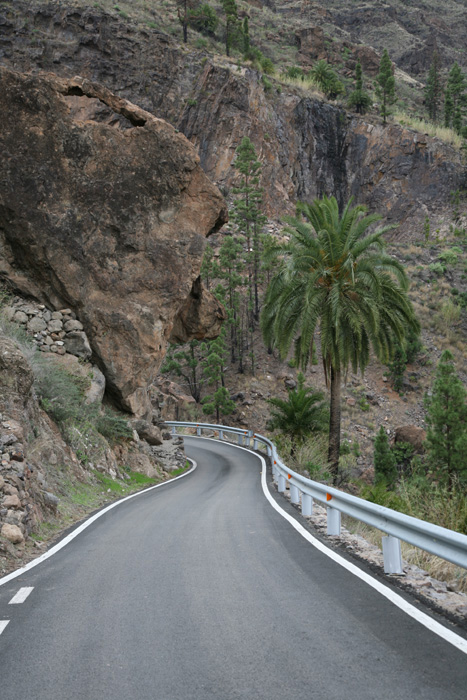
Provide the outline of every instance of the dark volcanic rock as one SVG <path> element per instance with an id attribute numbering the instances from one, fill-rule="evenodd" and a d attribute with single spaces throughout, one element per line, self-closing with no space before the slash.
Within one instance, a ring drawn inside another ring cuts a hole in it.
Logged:
<path id="1" fill-rule="evenodd" d="M 0 31 L 4 36 L 0 49 L 0 62 L 26 70 L 52 67 L 55 72 L 68 77 L 78 74 L 103 83 L 113 91 L 166 119 L 182 131 L 197 148 L 203 169 L 213 180 L 230 188 L 236 174 L 232 166 L 236 148 L 245 134 L 251 136 L 262 163 L 262 180 L 268 212 L 275 217 L 294 212 L 297 197 L 306 200 L 323 194 L 334 195 L 342 202 L 354 194 L 357 201 L 379 211 L 391 221 L 405 221 L 414 215 L 421 218 L 447 204 L 451 192 L 465 186 L 464 169 L 459 152 L 438 140 L 398 126 L 374 128 L 363 119 L 349 115 L 341 106 L 285 89 L 265 91 L 259 72 L 244 67 L 237 70 L 213 63 L 203 51 L 180 50 L 172 38 L 155 30 L 143 29 L 123 19 L 94 7 L 57 8 L 57 3 L 27 3 L 17 0 L 14 13 L 0 15 Z M 358 57 L 368 77 L 378 71 L 381 46 L 373 48 L 357 45 L 365 31 L 386 31 L 388 21 L 404 40 L 404 66 L 414 57 L 420 71 L 429 59 L 443 28 L 436 29 L 432 15 L 420 16 L 416 8 L 396 9 L 386 6 L 339 7 L 337 13 L 332 2 L 325 7 L 316 3 L 303 3 L 302 8 L 289 7 L 290 14 L 304 11 L 299 43 L 320 56 L 323 24 L 335 22 L 351 40 L 335 46 L 348 48 L 351 72 Z M 131 123 L 97 101 L 69 98 L 78 119 L 91 119 L 125 128 Z M 414 37 L 413 24 L 423 20 L 422 38 Z M 400 66 L 402 57 L 396 57 L 392 56 Z M 459 19 L 466 13 L 459 8 Z"/>
<path id="2" fill-rule="evenodd" d="M 93 351 L 106 376 L 108 386 L 123 407 L 141 416 L 151 411 L 146 389 L 161 363 L 177 312 L 184 304 L 199 273 L 206 236 L 226 221 L 224 202 L 218 190 L 206 179 L 192 145 L 170 125 L 104 89 L 83 79 L 62 80 L 52 76 L 26 76 L 0 68 L 0 108 L 5 117 L 0 135 L 0 146 L 3 157 L 0 179 L 0 275 L 22 294 L 29 295 L 57 309 L 72 307 L 82 322 Z M 128 124 L 125 130 L 105 124 L 75 119 L 76 98 L 97 100 Z M 221 319 L 218 315 L 208 323 L 211 337 L 219 331 Z M 204 332 L 197 328 L 197 338 Z"/>

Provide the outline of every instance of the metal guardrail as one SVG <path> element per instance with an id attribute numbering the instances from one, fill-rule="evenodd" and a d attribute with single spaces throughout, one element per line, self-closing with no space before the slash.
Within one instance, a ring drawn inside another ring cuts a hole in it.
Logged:
<path id="1" fill-rule="evenodd" d="M 187 422 L 165 421 L 165 425 L 171 426 L 175 434 L 177 428 L 187 427 L 196 429 L 196 435 L 201 436 L 203 430 L 215 431 L 221 441 L 228 434 L 237 435 L 237 443 L 257 451 L 259 442 L 265 445 L 268 455 L 271 459 L 273 475 L 279 492 L 284 492 L 289 483 L 291 502 L 295 504 L 301 504 L 302 515 L 311 516 L 313 512 L 313 500 L 323 503 L 327 510 L 327 535 L 339 535 L 341 512 L 380 530 L 387 535 L 382 538 L 384 565 L 385 573 L 398 574 L 402 573 L 401 540 L 450 562 L 467 569 L 467 536 L 445 528 L 361 499 L 334 488 L 307 478 L 289 469 L 282 461 L 273 442 L 267 438 L 252 431 L 233 427 L 214 424 Z"/>

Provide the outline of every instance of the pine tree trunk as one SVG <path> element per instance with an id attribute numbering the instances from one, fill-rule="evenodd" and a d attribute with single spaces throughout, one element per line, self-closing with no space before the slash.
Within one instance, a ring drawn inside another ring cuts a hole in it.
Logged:
<path id="1" fill-rule="evenodd" d="M 333 483 L 336 484 L 338 475 L 339 467 L 340 443 L 341 407 L 341 371 L 331 367 L 330 405 L 329 444 L 328 454 L 329 470 L 333 478 Z"/>

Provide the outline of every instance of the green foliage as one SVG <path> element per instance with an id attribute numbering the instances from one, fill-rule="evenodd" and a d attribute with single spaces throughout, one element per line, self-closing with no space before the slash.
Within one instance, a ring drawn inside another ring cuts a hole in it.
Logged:
<path id="1" fill-rule="evenodd" d="M 447 264 L 448 265 L 454 265 L 457 263 L 458 259 L 458 254 L 452 249 L 445 251 L 438 256 L 438 259 L 442 262 Z"/>
<path id="2" fill-rule="evenodd" d="M 285 77 L 287 77 L 293 79 L 304 79 L 305 75 L 304 71 L 298 66 L 289 66 L 284 73 Z"/>
<path id="3" fill-rule="evenodd" d="M 407 364 L 412 364 L 415 360 L 418 354 L 422 351 L 423 347 L 421 340 L 420 334 L 420 330 L 416 329 L 410 328 L 407 334 L 404 349 L 405 351 Z"/>
<path id="4" fill-rule="evenodd" d="M 381 103 L 381 115 L 385 124 L 390 113 L 387 108 L 395 102 L 395 81 L 393 73 L 392 63 L 386 49 L 384 49 L 380 63 L 380 69 L 376 78 L 375 89 L 376 94 Z"/>
<path id="5" fill-rule="evenodd" d="M 397 344 L 391 360 L 388 364 L 388 373 L 393 389 L 399 393 L 403 390 L 403 381 L 407 363 L 406 353 L 403 346 L 399 344 Z"/>
<path id="6" fill-rule="evenodd" d="M 467 447 L 467 414 L 466 391 L 455 370 L 453 354 L 446 349 L 442 354 L 438 365 L 431 395 L 426 397 L 425 402 L 427 413 L 426 419 L 428 426 L 426 444 L 429 462 L 440 477 L 452 484 L 454 477 L 458 477 L 463 483 L 467 483 L 467 465 L 465 458 Z"/>
<path id="7" fill-rule="evenodd" d="M 124 416 L 106 406 L 101 410 L 94 404 L 94 411 L 90 412 L 90 416 L 94 417 L 94 424 L 97 431 L 99 433 L 109 441 L 113 443 L 132 438 L 133 433 L 127 421 Z"/>
<path id="8" fill-rule="evenodd" d="M 426 243 L 428 243 L 430 235 L 430 221 L 428 216 L 426 216 L 424 221 L 423 230 L 423 236 Z"/>
<path id="9" fill-rule="evenodd" d="M 278 269 L 268 287 L 261 317 L 261 326 L 266 344 L 277 349 L 284 358 L 293 343 L 298 366 L 307 366 L 319 323 L 322 356 L 327 378 L 331 380 L 330 446 L 329 459 L 331 471 L 336 475 L 338 468 L 340 437 L 340 393 L 341 375 L 350 365 L 354 372 L 365 369 L 369 361 L 371 345 L 381 361 L 388 362 L 393 352 L 394 338 L 402 342 L 410 326 L 415 330 L 420 328 L 407 295 L 408 282 L 403 265 L 384 252 L 385 244 L 383 235 L 389 228 L 367 232 L 380 218 L 377 214 L 367 215 L 365 206 L 352 207 L 352 200 L 345 206 L 341 216 L 336 198 L 325 198 L 299 206 L 307 221 L 289 217 L 286 232 L 291 238 L 278 249 Z"/>
<path id="10" fill-rule="evenodd" d="M 414 456 L 414 447 L 410 443 L 404 442 L 396 442 L 392 449 L 398 473 L 400 474 L 409 473 L 412 467 L 412 463 Z"/>
<path id="11" fill-rule="evenodd" d="M 263 56 L 260 63 L 261 63 L 261 67 L 263 72 L 268 75 L 272 75 L 274 72 L 274 65 L 271 59 L 268 58 Z"/>
<path id="12" fill-rule="evenodd" d="M 203 376 L 205 380 L 209 385 L 213 385 L 217 388 L 225 383 L 224 366 L 226 362 L 227 351 L 226 340 L 226 326 L 224 325 L 219 335 L 215 340 L 211 341 L 207 344 L 203 344 L 202 348 L 204 356 L 202 363 L 203 371 Z"/>
<path id="13" fill-rule="evenodd" d="M 358 114 L 363 114 L 370 109 L 372 105 L 372 101 L 369 94 L 363 89 L 363 79 L 361 63 L 358 61 L 356 66 L 355 75 L 355 88 L 350 95 L 348 101 L 348 107 L 356 110 Z"/>
<path id="14" fill-rule="evenodd" d="M 214 252 L 212 246 L 208 243 L 206 246 L 201 267 L 200 274 L 203 281 L 205 285 L 206 289 L 210 290 L 214 272 L 215 271 Z"/>
<path id="15" fill-rule="evenodd" d="M 221 0 L 221 4 L 225 14 L 225 43 L 226 55 L 230 57 L 230 52 L 232 47 L 239 44 L 243 39 L 242 27 L 238 15 L 238 8 L 235 0 Z"/>
<path id="16" fill-rule="evenodd" d="M 382 479 L 371 486 L 366 484 L 361 487 L 360 496 L 371 503 L 375 503 L 394 510 L 403 511 L 404 506 L 401 498 L 394 490 L 388 490 L 386 481 Z"/>
<path id="17" fill-rule="evenodd" d="M 298 384 L 297 388 L 289 391 L 287 401 L 276 397 L 267 401 L 272 406 L 271 417 L 267 425 L 269 430 L 278 430 L 292 439 L 292 455 L 298 443 L 302 443 L 311 434 L 325 430 L 328 419 L 328 410 L 324 400 L 324 394 L 304 385 L 304 376 L 300 373 L 298 377 Z"/>
<path id="18" fill-rule="evenodd" d="M 227 313 L 227 320 L 226 324 L 228 329 L 231 359 L 232 364 L 238 362 L 238 369 L 242 374 L 244 370 L 244 362 L 245 344 L 243 320 L 242 288 L 244 283 L 243 273 L 245 266 L 243 260 L 243 247 L 240 240 L 232 236 L 225 236 L 219 252 L 219 263 L 213 266 L 213 275 L 222 281 L 215 289 L 216 297 L 225 305 Z"/>
<path id="19" fill-rule="evenodd" d="M 271 92 L 273 87 L 273 85 L 271 81 L 264 75 L 261 78 L 261 79 L 264 89 L 265 92 Z"/>
<path id="20" fill-rule="evenodd" d="M 436 263 L 431 263 L 429 266 L 429 270 L 435 274 L 436 275 L 442 275 L 444 274 L 446 270 L 445 266 L 440 263 L 442 262 L 434 262 Z"/>
<path id="21" fill-rule="evenodd" d="M 204 3 L 189 11 L 188 18 L 189 25 L 197 31 L 203 33 L 203 34 L 214 35 L 218 25 L 218 18 L 214 9 L 207 3 Z"/>
<path id="22" fill-rule="evenodd" d="M 329 99 L 335 99 L 340 95 L 344 93 L 344 86 L 331 66 L 323 59 L 315 64 L 309 73 L 310 76 Z"/>
<path id="23" fill-rule="evenodd" d="M 222 386 L 217 389 L 213 395 L 207 396 L 202 400 L 203 408 L 203 412 L 208 415 L 216 413 L 216 421 L 219 422 L 221 417 L 232 413 L 236 410 L 235 402 L 230 399 L 228 389 Z"/>
<path id="24" fill-rule="evenodd" d="M 62 424 L 69 420 L 75 421 L 79 420 L 84 401 L 84 392 L 87 387 L 88 382 L 66 371 L 53 360 L 39 355 L 34 365 L 35 379 L 35 387 L 42 406 L 57 424 Z"/>
<path id="25" fill-rule="evenodd" d="M 440 99 L 441 99 L 441 86 L 440 73 L 439 56 L 437 51 L 434 51 L 433 56 L 425 89 L 425 102 L 428 113 L 430 119 L 436 122 L 438 120 Z"/>
<path id="26" fill-rule="evenodd" d="M 456 61 L 450 70 L 447 83 L 446 90 L 451 96 L 454 110 L 464 102 L 464 92 L 467 86 L 465 75 L 462 72 L 457 62 Z"/>
<path id="27" fill-rule="evenodd" d="M 58 425 L 66 442 L 70 445 L 82 463 L 86 464 L 104 454 L 107 447 L 104 438 L 110 442 L 118 442 L 132 438 L 132 431 L 125 417 L 107 407 L 103 410 L 100 405 L 86 403 L 84 393 L 88 385 L 88 380 L 74 375 L 66 371 L 53 360 L 40 355 L 34 359 L 32 364 L 35 376 L 35 387 L 42 407 Z"/>
<path id="28" fill-rule="evenodd" d="M 387 435 L 382 425 L 376 436 L 374 443 L 374 456 L 375 478 L 375 484 L 384 483 L 385 485 L 392 486 L 397 478 L 396 458 L 390 447 Z"/>
<path id="29" fill-rule="evenodd" d="M 444 109 L 444 126 L 447 128 L 451 127 L 454 111 L 454 103 L 450 89 L 447 89 L 445 94 Z"/>
<path id="30" fill-rule="evenodd" d="M 191 395 L 198 404 L 201 397 L 200 368 L 200 354 L 198 351 L 202 347 L 198 340 L 193 340 L 184 346 L 170 345 L 163 363 L 160 369 L 161 373 L 174 373 L 175 375 L 184 379 L 189 389 Z"/>
<path id="31" fill-rule="evenodd" d="M 250 325 L 259 318 L 259 294 L 262 229 L 267 219 L 262 212 L 262 202 L 263 190 L 260 186 L 261 163 L 257 157 L 254 145 L 248 137 L 244 137 L 236 150 L 235 168 L 241 176 L 240 184 L 232 190 L 236 196 L 233 206 L 233 219 L 237 227 L 238 233 L 245 237 L 247 248 L 246 262 L 248 275 L 249 303 L 250 307 L 253 311 L 253 316 L 250 320 Z"/>

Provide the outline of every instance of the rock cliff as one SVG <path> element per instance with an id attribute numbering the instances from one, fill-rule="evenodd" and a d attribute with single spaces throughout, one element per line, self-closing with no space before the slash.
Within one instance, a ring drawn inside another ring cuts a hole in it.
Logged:
<path id="1" fill-rule="evenodd" d="M 56 3 L 27 4 L 27 21 L 25 4 L 20 1 L 15 4 L 15 13 L 0 13 L 0 29 L 3 36 L 0 59 L 3 64 L 24 70 L 48 69 L 68 77 L 77 73 L 93 81 L 101 82 L 122 97 L 132 100 L 180 129 L 196 145 L 204 171 L 219 184 L 230 187 L 235 174 L 232 165 L 235 149 L 244 135 L 250 136 L 262 161 L 266 204 L 270 215 L 278 217 L 293 211 L 297 197 L 306 200 L 325 194 L 335 194 L 342 202 L 353 194 L 358 201 L 380 210 L 391 221 L 407 221 L 434 211 L 446 203 L 451 192 L 465 185 L 464 167 L 459 153 L 441 141 L 395 125 L 385 128 L 350 114 L 341 106 L 324 102 L 320 97 L 293 90 L 265 86 L 258 72 L 230 64 L 203 52 L 180 47 L 170 36 L 96 8 L 68 8 Z M 125 128 L 129 123 L 95 102 L 86 106 L 87 116 Z M 407 233 L 407 224 L 398 236 Z"/>
<path id="2" fill-rule="evenodd" d="M 0 135 L 3 165 L 0 175 L 0 277 L 19 293 L 34 298 L 56 309 L 70 307 L 77 314 L 89 339 L 94 356 L 106 376 L 107 386 L 123 409 L 145 418 L 151 410 L 146 388 L 160 365 L 174 324 L 187 337 L 216 337 L 224 313 L 208 292 L 200 293 L 199 282 L 191 295 L 193 284 L 198 278 L 206 236 L 227 220 L 222 196 L 204 175 L 192 145 L 170 125 L 86 79 L 60 79 L 54 76 L 28 76 L 0 69 L 0 107 L 5 117 Z M 91 120 L 88 105 L 102 105 L 118 124 L 124 121 L 125 130 Z M 205 329 L 192 322 L 186 312 L 187 303 L 195 317 L 206 324 Z"/>

